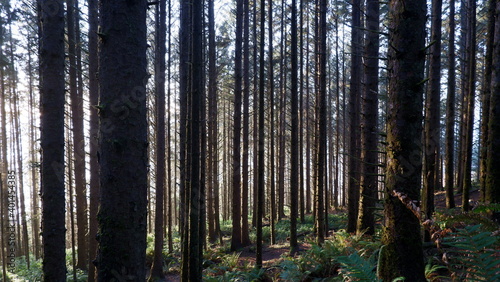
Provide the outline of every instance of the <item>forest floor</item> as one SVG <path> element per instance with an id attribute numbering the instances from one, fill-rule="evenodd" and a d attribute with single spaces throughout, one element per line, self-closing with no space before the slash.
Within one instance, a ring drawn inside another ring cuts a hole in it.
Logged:
<path id="1" fill-rule="evenodd" d="M 435 207 L 438 209 L 445 209 L 446 207 L 446 198 L 445 191 L 439 191 L 435 193 Z M 477 189 L 469 192 L 469 196 L 471 207 L 473 207 L 476 205 L 480 198 L 480 191 Z M 461 207 L 462 205 L 462 194 L 455 194 L 454 198 L 456 207 Z"/>
<path id="2" fill-rule="evenodd" d="M 290 248 L 288 242 L 283 242 L 273 245 L 264 245 L 263 254 L 263 268 L 267 269 L 266 273 L 272 277 L 279 275 L 279 269 L 273 267 L 280 264 L 280 263 L 285 257 L 289 255 Z M 242 249 L 238 258 L 238 267 L 252 266 L 255 265 L 256 259 L 255 246 L 251 245 Z M 435 192 L 435 208 L 438 210 L 446 208 L 446 197 L 444 191 Z M 480 197 L 480 190 L 472 190 L 469 194 L 471 206 L 474 206 L 478 201 Z M 311 243 L 303 242 L 299 244 L 299 252 L 294 256 L 299 256 L 311 248 Z M 180 276 L 178 271 L 173 271 L 175 272 L 167 273 L 165 281 L 180 281 Z M 462 203 L 462 194 L 455 194 L 455 203 L 457 207 L 461 207 Z M 331 235 L 333 235 L 335 231 L 331 230 Z M 339 212 L 346 212 L 344 211 L 336 211 Z"/>

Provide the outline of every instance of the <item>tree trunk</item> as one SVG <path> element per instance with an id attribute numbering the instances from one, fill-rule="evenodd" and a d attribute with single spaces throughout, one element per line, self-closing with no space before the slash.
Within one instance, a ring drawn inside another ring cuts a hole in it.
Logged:
<path id="1" fill-rule="evenodd" d="M 450 17 L 449 28 L 450 32 L 449 36 L 448 59 L 448 71 L 447 92 L 446 115 L 446 130 L 445 161 L 445 171 L 446 203 L 446 207 L 450 209 L 455 207 L 454 194 L 454 157 L 455 149 L 454 145 L 455 133 L 455 80 L 455 33 L 455 0 L 450 0 Z"/>
<path id="2" fill-rule="evenodd" d="M 269 194 L 270 204 L 270 212 L 271 244 L 276 244 L 276 230 L 275 226 L 277 221 L 276 194 L 275 151 L 275 129 L 274 96 L 274 77 L 273 54 L 273 1 L 268 1 L 268 34 L 269 38 L 268 63 L 268 79 L 269 83 L 268 87 L 269 103 L 269 112 L 270 118 L 269 127 L 269 136 L 268 138 L 270 143 L 269 154 L 269 167 L 268 172 L 269 176 L 270 196 Z"/>
<path id="3" fill-rule="evenodd" d="M 495 28 L 492 70 L 491 87 L 491 103 L 489 123 L 489 153 L 487 163 L 487 173 L 486 180 L 485 201 L 487 203 L 500 203 L 500 167 L 498 164 L 498 160 L 500 157 L 500 22 L 498 18 L 500 15 L 500 3 L 497 2 L 495 9 Z M 493 216 L 493 219 L 498 223 L 500 219 L 500 213 L 496 212 Z"/>
<path id="4" fill-rule="evenodd" d="M 469 8 L 468 19 L 469 23 L 468 38 L 469 53 L 468 70 L 468 84 L 466 96 L 464 100 L 464 110 L 465 117 L 464 122 L 466 122 L 464 129 L 465 139 L 463 163 L 462 198 L 462 209 L 465 211 L 469 210 L 469 192 L 471 188 L 471 178 L 472 156 L 474 111 L 475 99 L 475 83 L 476 61 L 476 2 L 472 0 L 469 3 Z"/>
<path id="5" fill-rule="evenodd" d="M 101 6 L 99 60 L 99 113 L 100 119 L 99 144 L 100 182 L 101 186 L 99 215 L 99 247 L 97 261 L 98 281 L 108 281 L 126 276 L 136 281 L 144 281 L 146 277 L 145 266 L 147 203 L 147 172 L 148 168 L 147 149 L 146 91 L 145 86 L 147 77 L 146 68 L 147 64 L 146 57 L 146 2 L 120 3 L 102 1 Z M 112 15 L 124 15 L 118 17 Z"/>
<path id="6" fill-rule="evenodd" d="M 243 246 L 247 246 L 251 244 L 249 236 L 249 224 L 248 220 L 249 214 L 249 109 L 250 87 L 250 79 L 249 70 L 250 64 L 249 41 L 249 0 L 243 0 L 243 7 L 244 11 L 243 16 L 243 38 L 245 38 L 243 45 L 243 73 L 242 71 L 244 85 L 243 92 L 243 137 L 242 182 L 242 203 L 241 216 L 242 214 L 241 223 L 242 221 L 241 230 L 241 242 Z"/>
<path id="7" fill-rule="evenodd" d="M 208 2 L 209 6 L 208 12 L 209 32 L 209 51 L 208 51 L 209 67 L 208 104 L 209 102 L 208 113 L 208 137 L 209 143 L 208 147 L 209 171 L 207 176 L 208 182 L 208 217 L 213 221 L 209 221 L 209 241 L 213 243 L 219 238 L 222 239 L 221 237 L 219 225 L 219 210 L 218 173 L 218 140 L 217 117 L 217 80 L 215 34 L 214 7 L 213 0 Z"/>
<path id="8" fill-rule="evenodd" d="M 166 148 L 167 152 L 167 177 L 168 189 L 166 197 L 168 212 L 166 217 L 167 225 L 168 249 L 171 254 L 173 251 L 173 227 L 174 223 L 173 218 L 177 213 L 175 207 L 178 206 L 172 203 L 176 198 L 176 177 L 177 173 L 176 166 L 176 159 L 174 156 L 174 178 L 172 178 L 172 151 L 176 156 L 176 145 L 173 151 L 171 148 L 172 141 L 171 126 L 171 113 L 170 109 L 172 109 L 171 102 L 171 61 L 172 57 L 171 54 L 172 46 L 171 42 L 172 18 L 172 4 L 170 0 L 168 0 L 168 44 L 167 42 L 168 49 L 167 62 L 168 60 L 167 71 L 167 96 L 168 94 L 167 102 L 168 106 L 167 121 L 167 144 Z M 172 183 L 174 180 L 174 187 L 172 187 Z M 176 139 L 173 144 L 177 144 Z"/>
<path id="9" fill-rule="evenodd" d="M 96 257 L 97 253 L 97 242 L 96 238 L 98 230 L 97 214 L 98 210 L 100 189 L 99 176 L 99 165 L 97 156 L 98 146 L 98 132 L 99 124 L 97 108 L 98 102 L 98 82 L 97 78 L 98 72 L 98 40 L 97 36 L 98 24 L 98 15 L 97 0 L 89 0 L 88 3 L 89 30 L 88 34 L 89 70 L 89 101 L 90 107 L 89 111 L 90 115 L 89 130 L 90 139 L 89 146 L 90 150 L 89 155 L 90 176 L 89 195 L 89 256 L 88 276 L 89 282 L 96 282 L 96 269 L 93 261 Z"/>
<path id="10" fill-rule="evenodd" d="M 462 192 L 463 188 L 465 155 L 466 139 L 466 113 L 467 109 L 466 102 L 468 91 L 468 76 L 470 73 L 468 64 L 470 55 L 469 50 L 469 44 L 470 40 L 468 40 L 469 30 L 469 15 L 468 0 L 461 0 L 460 9 L 460 30 L 459 47 L 460 75 L 460 98 L 459 96 L 460 104 L 459 121 L 458 125 L 459 129 L 458 138 L 458 152 L 456 164 L 456 171 L 457 186 Z"/>
<path id="11" fill-rule="evenodd" d="M 482 95 L 481 126 L 480 162 L 479 178 L 480 182 L 481 200 L 484 201 L 484 199 L 486 188 L 487 168 L 489 144 L 489 126 L 491 89 L 493 49 L 495 26 L 495 6 L 496 2 L 493 0 L 488 0 L 488 12 L 487 16 L 488 20 L 486 35 L 487 34 L 486 42 L 485 69 Z"/>
<path id="12" fill-rule="evenodd" d="M 75 227 L 74 204 L 73 197 L 74 199 L 73 190 L 73 179 L 74 171 L 72 163 L 73 163 L 72 145 L 70 141 L 71 133 L 69 133 L 67 137 L 66 143 L 67 153 L 67 176 L 68 182 L 67 180 L 68 186 L 68 211 L 67 215 L 69 218 L 68 222 L 70 227 L 70 233 L 71 251 L 71 255 L 72 277 L 75 282 L 77 278 L 76 275 L 77 271 L 76 262 L 76 248 Z"/>
<path id="13" fill-rule="evenodd" d="M 424 274 L 424 265 L 420 224 L 419 219 L 394 193 L 403 194 L 414 201 L 418 201 L 420 192 L 422 163 L 421 158 L 421 145 L 424 67 L 425 57 L 425 39 L 426 5 L 425 1 L 405 0 L 391 0 L 390 4 L 389 43 L 391 50 L 389 54 L 389 82 L 387 128 L 387 152 L 388 160 L 386 176 L 386 197 L 384 209 L 385 223 L 383 229 L 382 242 L 384 246 L 381 252 L 379 273 L 382 280 L 389 281 L 401 276 L 405 277 L 409 281 L 426 281 Z"/>
<path id="14" fill-rule="evenodd" d="M 179 120 L 179 168 L 180 176 L 179 194 L 180 198 L 179 221 L 179 231 L 181 238 L 181 280 L 188 281 L 189 277 L 189 238 L 188 227 L 189 225 L 188 218 L 190 202 L 188 181 L 190 173 L 190 162 L 189 157 L 191 154 L 191 141 L 190 136 L 191 128 L 188 121 L 191 120 L 189 108 L 189 102 L 190 92 L 192 88 L 191 83 L 190 70 L 190 66 L 192 54 L 190 53 L 192 41 L 192 21 L 191 0 L 183 0 L 180 4 L 179 51 L 180 49 L 179 60 L 179 105 L 180 109 Z"/>
<path id="15" fill-rule="evenodd" d="M 335 50 L 336 82 L 336 98 L 336 114 L 335 121 L 336 125 L 335 144 L 335 161 L 334 188 L 333 205 L 336 210 L 339 206 L 340 175 L 340 167 L 339 160 L 341 156 L 340 151 L 341 116 L 340 99 L 340 78 L 339 53 L 339 23 L 337 18 L 335 21 L 335 30 L 336 34 L 335 39 Z"/>
<path id="16" fill-rule="evenodd" d="M 306 174 L 305 187 L 306 193 L 305 198 L 305 205 L 306 213 L 311 213 L 312 207 L 312 203 L 311 190 L 314 189 L 311 182 L 312 178 L 311 165 L 312 161 L 311 158 L 312 136 L 311 131 L 314 131 L 314 122 L 312 126 L 310 121 L 314 118 L 311 117 L 311 98 L 309 84 L 309 79 L 306 79 L 306 100 L 305 104 L 306 108 L 305 112 L 306 126 L 305 132 L 306 142 L 306 150 L 305 154 L 306 164 Z M 309 56 L 310 54 L 308 46 L 306 49 L 306 76 L 304 77 L 309 77 L 310 73 L 310 61 Z M 309 33 L 309 19 L 307 25 L 308 27 L 306 33 Z"/>
<path id="17" fill-rule="evenodd" d="M 440 82 L 441 74 L 441 52 L 442 0 L 433 0 L 432 3 L 431 49 L 430 60 L 430 70 L 427 97 L 425 103 L 424 156 L 424 165 L 423 178 L 424 182 L 422 194 L 422 208 L 427 218 L 431 218 L 434 212 L 434 193 L 437 188 L 435 184 L 438 177 L 439 165 L 440 135 L 441 131 L 440 126 L 440 95 L 441 86 Z M 425 241 L 430 241 L 430 234 L 426 230 L 425 237 Z"/>
<path id="18" fill-rule="evenodd" d="M 358 213 L 358 206 L 360 190 L 359 187 L 359 150 L 358 146 L 359 142 L 359 119 L 358 104 L 360 103 L 361 89 L 361 68 L 362 64 L 361 59 L 361 0 L 354 0 L 352 3 L 352 17 L 351 40 L 351 78 L 350 85 L 349 108 L 349 117 L 350 123 L 349 128 L 348 175 L 347 194 L 348 192 L 348 219 L 347 232 L 355 232 L 357 223 Z"/>
<path id="19" fill-rule="evenodd" d="M 259 62 L 259 97 L 258 120 L 258 151 L 257 191 L 256 206 L 257 204 L 256 225 L 256 268 L 262 268 L 262 252 L 263 246 L 262 221 L 264 214 L 265 192 L 264 166 L 265 162 L 264 155 L 264 107 L 265 85 L 265 67 L 264 63 L 265 49 L 265 0 L 260 0 L 260 29 Z"/>
<path id="20" fill-rule="evenodd" d="M 73 132 L 74 175 L 76 202 L 76 220 L 78 227 L 77 237 L 78 253 L 77 267 L 82 270 L 86 270 L 88 266 L 87 231 L 88 226 L 87 221 L 87 206 L 85 190 L 86 190 L 85 171 L 85 144 L 83 118 L 83 93 L 78 91 L 77 78 L 77 60 L 76 53 L 78 48 L 77 43 L 79 36 L 76 32 L 76 27 L 79 23 L 78 19 L 77 0 L 69 0 L 67 3 L 67 23 L 68 43 L 69 71 L 69 88 L 71 104 L 71 117 Z"/>
<path id="21" fill-rule="evenodd" d="M 43 275 L 44 281 L 66 281 L 65 242 L 65 214 L 64 169 L 64 113 L 65 91 L 64 68 L 64 10 L 62 2 L 56 2 L 40 0 L 41 10 L 39 16 L 41 23 L 40 54 L 40 87 L 41 99 L 40 103 L 41 123 L 41 146 L 42 150 L 41 171 L 42 221 L 43 259 Z"/>
<path id="22" fill-rule="evenodd" d="M 317 7 L 318 15 L 316 30 L 317 28 L 316 59 L 317 72 L 316 121 L 316 132 L 315 145 L 316 149 L 315 166 L 316 173 L 315 202 L 315 221 L 317 242 L 320 246 L 324 241 L 325 227 L 324 197 L 326 184 L 326 138 L 327 140 L 326 131 L 326 95 L 326 64 L 327 60 L 326 45 L 326 26 L 327 0 L 320 0 Z"/>
<path id="23" fill-rule="evenodd" d="M 287 76 L 285 75 L 286 71 L 286 60 L 285 56 L 286 40 L 285 32 L 286 28 L 285 23 L 285 0 L 281 0 L 281 7 L 280 30 L 280 59 L 279 92 L 280 93 L 279 100 L 279 118 L 278 141 L 279 145 L 278 160 L 278 172 L 277 195 L 278 196 L 277 203 L 277 220 L 280 220 L 285 217 L 284 209 L 285 203 L 285 181 L 286 159 L 286 126 L 287 122 L 286 109 L 287 100 L 286 81 Z M 274 104 L 274 101 L 270 102 Z"/>
<path id="24" fill-rule="evenodd" d="M 258 70 L 258 58 L 257 53 L 260 47 L 257 40 L 258 35 L 257 26 L 258 25 L 257 18 L 258 15 L 257 10 L 258 1 L 253 1 L 253 31 L 252 29 L 254 46 L 253 51 L 254 54 L 253 59 L 253 67 L 254 73 L 253 86 L 253 103 L 252 107 L 253 111 L 253 199 L 254 203 L 253 207 L 252 226 L 257 227 L 257 219 L 258 207 L 257 203 L 258 195 L 258 178 L 257 174 L 258 168 L 258 107 L 259 95 L 260 91 L 258 88 L 260 81 L 258 76 L 260 72 Z M 263 30 L 266 27 L 262 27 Z"/>
<path id="25" fill-rule="evenodd" d="M 365 232 L 370 235 L 373 235 L 375 231 L 374 209 L 376 204 L 378 187 L 378 123 L 378 74 L 379 28 L 379 4 L 378 0 L 367 0 L 367 14 L 366 21 L 367 33 L 365 45 L 365 64 L 364 74 L 365 78 L 363 96 L 363 105 L 361 121 L 361 139 L 362 145 L 361 162 L 361 186 L 357 230 L 358 234 Z"/>
<path id="26" fill-rule="evenodd" d="M 240 142 L 241 130 L 241 123 L 242 87 L 242 50 L 243 28 L 243 0 L 238 0 L 236 6 L 236 31 L 235 52 L 234 97 L 233 128 L 233 145 L 232 168 L 232 227 L 231 248 L 232 252 L 242 248 L 241 227 L 241 172 L 240 168 L 241 164 L 240 157 L 241 148 Z"/>
<path id="27" fill-rule="evenodd" d="M 304 101 L 303 97 L 304 91 L 304 55 L 303 51 L 304 45 L 304 1 L 300 1 L 300 40 L 299 46 L 300 54 L 299 56 L 300 60 L 300 70 L 299 79 L 300 83 L 299 94 L 299 140 L 299 191 L 300 211 L 300 215 L 301 223 L 305 223 L 305 194 L 304 189 L 305 189 L 304 164 L 304 122 L 305 118 L 304 109 Z"/>
<path id="28" fill-rule="evenodd" d="M 299 138 L 298 133 L 299 123 L 298 100 L 298 85 L 297 81 L 298 77 L 297 50 L 297 17 L 296 0 L 292 0 L 291 7 L 291 78 L 291 140 L 290 151 L 291 149 L 290 162 L 291 169 L 290 172 L 290 198 L 291 202 L 290 209 L 290 251 L 293 255 L 298 249 L 297 236 L 297 229 L 299 186 Z"/>
<path id="29" fill-rule="evenodd" d="M 183 221 L 182 240 L 183 248 L 182 252 L 181 281 L 200 281 L 202 277 L 202 255 L 204 229 L 203 229 L 204 187 L 202 183 L 203 172 L 201 156 L 203 143 L 201 130 L 203 115 L 203 110 L 204 89 L 202 35 L 203 10 L 201 0 L 188 0 L 181 2 L 180 43 L 181 54 L 180 59 L 180 72 L 181 80 L 180 95 L 183 102 L 181 118 L 185 126 L 185 131 L 181 131 L 180 141 L 183 145 L 180 156 L 184 159 L 181 168 L 181 176 L 184 187 L 183 196 L 181 202 L 184 209 L 181 217 Z"/>
<path id="30" fill-rule="evenodd" d="M 155 281 L 164 279 L 163 266 L 164 220 L 164 197 L 166 180 L 165 137 L 165 73 L 166 69 L 165 60 L 166 49 L 165 45 L 166 41 L 166 0 L 160 0 L 156 6 L 155 33 L 155 44 L 156 42 L 154 68 L 155 74 L 154 78 L 156 99 L 156 169 L 155 189 L 156 191 L 155 212 L 154 233 L 154 257 L 148 281 Z"/>

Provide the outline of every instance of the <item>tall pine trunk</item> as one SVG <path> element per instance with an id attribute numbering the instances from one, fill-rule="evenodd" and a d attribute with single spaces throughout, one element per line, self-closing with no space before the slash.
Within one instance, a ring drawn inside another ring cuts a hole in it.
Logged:
<path id="1" fill-rule="evenodd" d="M 442 22 L 441 18 L 442 0 L 432 0 L 432 23 L 431 40 L 432 44 L 430 52 L 430 69 L 428 89 L 427 94 L 427 98 L 425 102 L 424 143 L 424 161 L 422 203 L 422 208 L 427 218 L 430 218 L 434 212 L 434 192 L 438 188 L 434 186 L 439 175 L 439 168 L 440 132 L 440 102 L 441 86 L 440 82 L 441 74 L 441 28 Z M 430 241 L 430 235 L 426 230 L 426 241 Z"/>
<path id="2" fill-rule="evenodd" d="M 348 219 L 347 232 L 355 232 L 358 218 L 358 206 L 360 193 L 359 184 L 359 147 L 359 108 L 361 92 L 361 69 L 362 65 L 361 56 L 361 0 L 353 0 L 352 5 L 351 49 L 351 75 L 349 99 L 349 117 L 350 123 L 349 128 L 348 163 L 347 195 L 348 207 Z"/>
<path id="3" fill-rule="evenodd" d="M 489 140 L 491 140 L 488 147 L 489 153 L 487 163 L 487 171 L 486 182 L 485 199 L 486 203 L 500 203 L 500 167 L 498 164 L 498 160 L 500 157 L 500 22 L 498 18 L 500 15 L 500 4 L 497 2 L 495 10 L 495 29 L 492 71 L 491 100 L 489 127 Z M 496 222 L 500 221 L 500 213 L 496 212 L 493 217 Z"/>
<path id="4" fill-rule="evenodd" d="M 257 169 L 257 192 L 256 203 L 257 207 L 256 222 L 256 268 L 262 268 L 263 236 L 263 222 L 265 198 L 265 183 L 264 174 L 265 170 L 264 139 L 264 113 L 265 115 L 264 107 L 265 85 L 265 68 L 264 61 L 265 51 L 265 0 L 260 0 L 260 31 L 259 54 L 259 73 L 258 118 L 258 145 L 257 158 L 258 162 Z"/>
<path id="5" fill-rule="evenodd" d="M 270 122 L 269 123 L 269 153 L 269 167 L 268 172 L 270 176 L 269 179 L 270 193 L 269 197 L 270 201 L 270 217 L 271 239 L 271 244 L 276 244 L 276 227 L 277 213 L 276 192 L 275 153 L 275 128 L 274 93 L 274 78 L 273 55 L 273 1 L 268 1 L 268 41 L 269 39 L 268 48 L 268 79 L 269 83 L 268 88 L 269 101 L 271 101 L 269 107 Z"/>
<path id="6" fill-rule="evenodd" d="M 482 98 L 481 123 L 481 133 L 480 156 L 480 168 L 479 175 L 481 195 L 481 200 L 484 201 L 484 199 L 486 188 L 487 168 L 489 144 L 489 126 L 491 91 L 492 70 L 494 34 L 495 30 L 495 8 L 496 2 L 493 0 L 488 0 L 488 12 L 487 17 L 488 17 L 486 46 L 484 83 L 483 90 L 481 94 Z"/>
<path id="7" fill-rule="evenodd" d="M 476 59 L 476 4 L 475 0 L 470 0 L 468 4 L 469 9 L 468 16 L 469 27 L 468 32 L 468 55 L 469 53 L 468 61 L 467 92 L 465 94 L 463 109 L 464 119 L 464 136 L 465 138 L 463 148 L 463 155 L 462 194 L 462 209 L 465 211 L 469 210 L 469 192 L 471 188 L 471 182 L 472 156 L 474 116 L 475 99 Z"/>
<path id="8" fill-rule="evenodd" d="M 154 68 L 155 74 L 154 78 L 156 98 L 156 162 L 155 188 L 156 192 L 155 211 L 154 234 L 154 253 L 153 262 L 148 280 L 153 281 L 159 280 L 164 278 L 163 267 L 164 220 L 164 197 L 166 180 L 165 135 L 165 95 L 165 72 L 166 68 L 165 61 L 166 47 L 165 49 L 166 37 L 166 0 L 161 0 L 156 4 L 155 37 L 155 44 L 156 42 Z"/>
<path id="9" fill-rule="evenodd" d="M 298 97 L 298 78 L 297 37 L 297 15 L 296 0 L 292 0 L 291 7 L 291 144 L 290 151 L 291 149 L 290 164 L 291 168 L 290 173 L 290 199 L 291 203 L 290 208 L 290 250 L 292 254 L 298 250 L 297 236 L 298 203 L 299 192 L 298 194 L 299 184 L 299 141 L 298 130 L 299 126 Z"/>
<path id="10" fill-rule="evenodd" d="M 364 84 L 361 124 L 361 140 L 362 144 L 361 163 L 361 186 L 357 228 L 358 233 L 366 232 L 366 234 L 373 235 L 375 231 L 375 227 L 374 210 L 377 198 L 378 184 L 378 152 L 377 148 L 378 144 L 378 68 L 379 34 L 379 4 L 378 0 L 369 0 L 367 3 L 367 14 L 366 21 L 367 33 L 365 45 L 365 64 L 364 75 L 365 79 Z"/>
<path id="11" fill-rule="evenodd" d="M 78 253 L 77 268 L 86 270 L 88 266 L 87 231 L 88 226 L 87 219 L 86 183 L 85 172 L 86 172 L 85 165 L 85 148 L 84 127 L 83 120 L 84 116 L 83 109 L 83 93 L 79 91 L 77 83 L 77 49 L 77 39 L 80 35 L 77 32 L 77 23 L 79 25 L 77 5 L 77 0 L 69 0 L 67 3 L 67 23 L 68 43 L 69 71 L 69 85 L 71 105 L 71 118 L 73 133 L 74 177 L 76 201 L 76 220 L 78 227 L 77 237 Z"/>
<path id="12" fill-rule="evenodd" d="M 216 57 L 215 34 L 214 7 L 214 0 L 208 2 L 209 6 L 208 11 L 209 35 L 209 45 L 208 58 L 209 62 L 208 107 L 208 161 L 210 162 L 208 165 L 209 170 L 207 175 L 208 183 L 207 191 L 208 201 L 209 235 L 209 242 L 215 242 L 218 238 L 222 240 L 219 221 L 219 201 L 218 178 L 218 137 L 217 114 L 217 78 Z"/>
<path id="13" fill-rule="evenodd" d="M 241 155 L 241 146 L 240 142 L 241 138 L 241 123 L 242 87 L 242 51 L 243 29 L 243 0 L 237 0 L 236 5 L 236 24 L 235 59 L 234 88 L 234 101 L 233 124 L 233 144 L 232 167 L 232 225 L 231 248 L 232 251 L 236 251 L 242 246 L 241 229 Z"/>
<path id="14" fill-rule="evenodd" d="M 456 85 L 455 72 L 456 68 L 455 63 L 455 0 L 450 0 L 450 17 L 449 28 L 450 32 L 449 36 L 448 59 L 448 71 L 447 92 L 446 115 L 446 129 L 445 160 L 445 178 L 446 200 L 446 207 L 450 209 L 455 207 L 454 194 L 454 163 L 455 149 L 454 145 L 455 133 L 455 83 Z"/>
<path id="15" fill-rule="evenodd" d="M 408 281 L 426 281 L 424 274 L 424 263 L 421 236 L 420 219 L 402 202 L 403 194 L 413 201 L 418 201 L 420 197 L 421 173 L 422 166 L 421 153 L 422 114 L 424 77 L 426 4 L 424 0 L 390 0 L 389 45 L 391 49 L 389 55 L 389 82 L 387 128 L 387 147 L 386 198 L 384 208 L 384 214 L 385 220 L 382 239 L 383 246 L 380 256 L 380 278 L 386 281 L 390 281 L 403 275 Z"/>
<path id="16" fill-rule="evenodd" d="M 242 188 L 241 231 L 241 240 L 243 247 L 251 244 L 249 236 L 249 186 L 249 117 L 250 83 L 250 76 L 249 71 L 250 67 L 249 38 L 249 0 L 243 0 L 243 38 L 245 38 L 243 45 L 243 69 L 242 73 L 243 77 L 243 126 L 242 137 L 243 141 L 242 168 Z"/>
<path id="17" fill-rule="evenodd" d="M 319 0 L 317 4 L 318 17 L 317 21 L 316 64 L 317 69 L 316 110 L 316 127 L 315 150 L 316 155 L 315 160 L 315 168 L 316 174 L 315 185 L 315 219 L 316 237 L 317 243 L 321 245 L 323 243 L 325 234 L 325 201 L 324 197 L 326 188 L 326 161 L 327 145 L 326 104 L 327 100 L 326 85 L 326 64 L 327 60 L 326 43 L 326 26 L 327 0 Z"/>
<path id="18" fill-rule="evenodd" d="M 90 149 L 89 156 L 90 175 L 89 196 L 89 255 L 88 278 L 90 282 L 96 281 L 96 269 L 93 261 L 96 257 L 97 253 L 97 237 L 98 227 L 97 216 L 100 190 L 99 175 L 99 165 L 97 156 L 98 146 L 98 133 L 99 123 L 97 110 L 98 100 L 98 82 L 97 78 L 98 74 L 98 40 L 97 36 L 98 24 L 98 13 L 97 0 L 89 0 L 88 3 L 89 30 L 88 35 L 88 61 L 89 79 L 88 86 L 90 110 L 89 133 L 90 137 L 89 148 Z"/>
<path id="19" fill-rule="evenodd" d="M 64 67 L 65 54 L 64 49 L 64 10 L 62 2 L 44 1 L 40 0 L 39 4 L 41 8 L 39 16 L 41 23 L 40 54 L 40 81 L 41 147 L 42 151 L 41 168 L 42 227 L 43 255 L 43 275 L 44 281 L 66 281 L 65 240 L 65 202 L 64 169 L 64 114 L 65 92 Z"/>
<path id="20" fill-rule="evenodd" d="M 137 281 L 144 281 L 146 277 L 145 263 L 147 206 L 147 182 L 148 158 L 147 149 L 148 145 L 146 111 L 146 87 L 147 78 L 146 65 L 146 2 L 114 2 L 102 1 L 100 8 L 99 83 L 99 109 L 100 125 L 99 136 L 100 192 L 100 204 L 98 216 L 99 225 L 97 267 L 99 281 L 109 281 L 117 278 L 117 274 L 130 277 Z"/>

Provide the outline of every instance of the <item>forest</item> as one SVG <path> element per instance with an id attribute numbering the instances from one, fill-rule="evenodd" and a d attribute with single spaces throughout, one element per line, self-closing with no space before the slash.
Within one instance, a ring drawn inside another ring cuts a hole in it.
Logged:
<path id="1" fill-rule="evenodd" d="M 0 231 L 1 281 L 464 281 L 500 281 L 500 89 L 500 1 L 490 0 L 175 0 L 1 0 L 0 5 Z"/>

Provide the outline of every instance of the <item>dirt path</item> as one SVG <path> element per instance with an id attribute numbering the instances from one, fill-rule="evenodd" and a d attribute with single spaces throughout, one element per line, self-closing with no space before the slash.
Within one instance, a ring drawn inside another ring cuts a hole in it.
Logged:
<path id="1" fill-rule="evenodd" d="M 290 248 L 289 244 L 285 243 L 283 244 L 279 244 L 267 246 L 263 249 L 263 267 L 266 268 L 279 264 L 283 255 L 288 255 Z M 245 248 L 243 252 L 241 253 L 240 258 L 240 264 L 243 265 L 250 263 L 251 265 L 255 265 L 256 259 L 256 253 L 248 248 Z M 302 252 L 311 248 L 311 245 L 307 243 L 299 243 L 299 254 Z"/>

